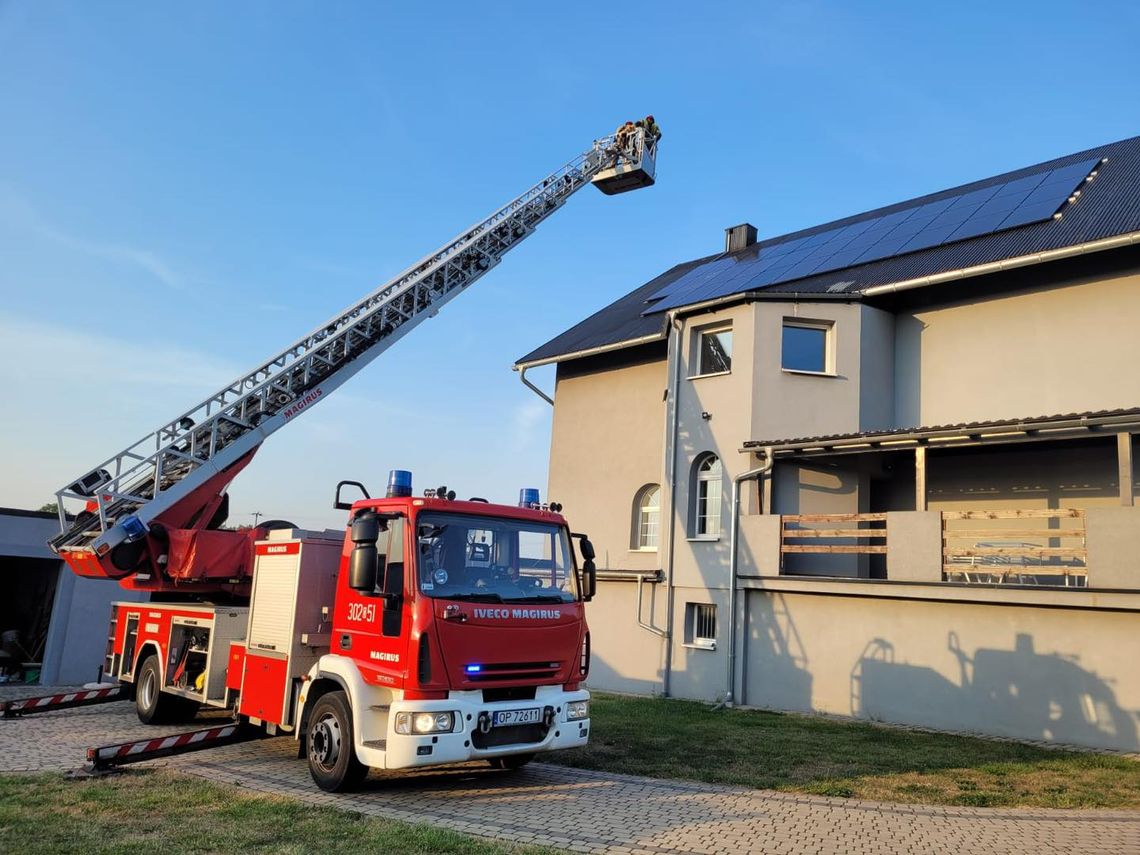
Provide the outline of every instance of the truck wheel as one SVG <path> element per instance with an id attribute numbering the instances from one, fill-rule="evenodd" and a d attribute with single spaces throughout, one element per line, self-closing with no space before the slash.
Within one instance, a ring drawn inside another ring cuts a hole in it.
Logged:
<path id="1" fill-rule="evenodd" d="M 139 667 L 135 685 L 135 697 L 136 709 L 139 720 L 146 724 L 159 724 L 191 717 L 198 707 L 196 702 L 166 694 L 161 691 L 162 683 L 157 656 L 150 653 Z"/>
<path id="2" fill-rule="evenodd" d="M 501 769 L 509 771 L 514 771 L 524 766 L 536 757 L 534 753 L 526 753 L 494 758 L 489 761 L 493 768 Z"/>
<path id="3" fill-rule="evenodd" d="M 307 733 L 307 753 L 310 772 L 314 781 L 323 791 L 336 792 L 352 789 L 361 783 L 368 773 L 368 768 L 357 759 L 354 748 L 354 736 L 351 713 L 346 695 L 343 691 L 334 691 L 319 697 L 310 715 Z"/>
<path id="4" fill-rule="evenodd" d="M 158 670 L 158 657 L 152 653 L 143 662 L 135 679 L 135 709 L 138 713 L 140 722 L 144 724 L 162 724 L 169 721 L 173 710 L 169 702 L 173 699 L 162 693 L 162 671 Z"/>

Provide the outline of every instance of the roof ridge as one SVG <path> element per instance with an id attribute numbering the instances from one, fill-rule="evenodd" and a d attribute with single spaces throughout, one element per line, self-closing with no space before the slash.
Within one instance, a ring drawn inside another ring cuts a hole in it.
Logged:
<path id="1" fill-rule="evenodd" d="M 1140 134 L 1119 140 L 1060 156 L 1037 163 L 922 195 L 910 198 L 794 231 L 757 241 L 756 246 L 765 247 L 774 246 L 791 240 L 809 236 L 831 229 L 853 224 L 869 218 L 881 216 L 976 190 L 1029 175 L 1036 172 L 1068 165 L 1065 161 L 1077 161 L 1091 157 L 1097 153 L 1119 145 L 1140 140 Z"/>

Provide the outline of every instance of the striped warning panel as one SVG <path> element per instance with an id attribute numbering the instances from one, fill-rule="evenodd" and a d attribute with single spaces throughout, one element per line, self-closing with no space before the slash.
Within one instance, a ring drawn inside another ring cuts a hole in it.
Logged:
<path id="1" fill-rule="evenodd" d="M 265 735 L 262 730 L 239 723 L 232 723 L 227 725 L 151 739 L 88 748 L 86 755 L 88 767 L 92 769 L 100 769 L 215 747 L 259 738 Z"/>
<path id="2" fill-rule="evenodd" d="M 5 718 L 9 718 L 32 713 L 43 712 L 121 700 L 126 696 L 121 685 L 112 687 L 63 693 L 52 695 L 19 699 L 0 703 L 0 711 Z"/>

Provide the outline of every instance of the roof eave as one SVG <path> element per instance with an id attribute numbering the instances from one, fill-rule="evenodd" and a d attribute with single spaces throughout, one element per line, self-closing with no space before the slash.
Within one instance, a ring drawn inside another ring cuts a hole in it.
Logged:
<path id="1" fill-rule="evenodd" d="M 610 352 L 657 341 L 664 340 L 666 334 L 663 329 L 661 332 L 595 347 L 533 360 L 516 362 L 512 368 L 516 371 L 525 370 L 536 367 Z"/>
<path id="2" fill-rule="evenodd" d="M 873 286 L 861 292 L 864 297 L 872 298 L 968 278 L 990 274 L 1122 247 L 1140 243 L 1140 231 L 1134 231 L 1111 237 L 1005 259 L 882 285 Z"/>

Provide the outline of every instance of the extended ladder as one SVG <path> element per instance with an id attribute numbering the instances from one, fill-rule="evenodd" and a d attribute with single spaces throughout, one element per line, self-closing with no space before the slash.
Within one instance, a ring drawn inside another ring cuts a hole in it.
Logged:
<path id="1" fill-rule="evenodd" d="M 101 556 L 123 541 L 145 534 L 148 524 L 216 476 L 220 491 L 229 481 L 222 473 L 254 452 L 269 435 L 325 397 L 495 265 L 579 189 L 593 181 L 606 193 L 622 192 L 654 183 L 654 144 L 639 130 L 619 152 L 614 135 L 595 141 L 592 147 L 498 210 L 250 372 L 104 462 L 56 493 L 62 533 L 51 541 L 52 549 L 90 551 Z M 68 506 L 82 501 L 85 510 L 69 519 Z"/>

